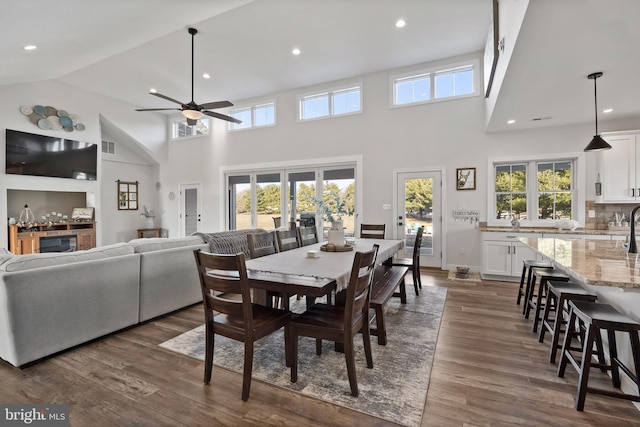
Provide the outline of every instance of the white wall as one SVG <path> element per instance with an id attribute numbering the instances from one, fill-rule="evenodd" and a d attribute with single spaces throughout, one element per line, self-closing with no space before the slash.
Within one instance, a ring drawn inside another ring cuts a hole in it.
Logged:
<path id="1" fill-rule="evenodd" d="M 138 141 L 151 158 L 161 161 L 166 160 L 166 142 L 165 119 L 161 115 L 136 113 L 133 106 L 62 83 L 54 81 L 0 86 L 0 115 L 2 122 L 0 129 L 0 164 L 5 165 L 5 128 L 27 132 L 75 139 L 96 144 L 101 144 L 100 114 L 104 115 L 123 129 L 130 135 L 132 140 Z M 113 217 L 104 218 L 102 209 L 103 191 L 112 192 L 115 206 L 115 182 L 105 182 L 104 173 L 110 174 L 109 181 L 115 176 L 125 176 L 110 167 L 105 171 L 101 161 L 98 161 L 98 181 L 83 181 L 67 179 L 12 175 L 5 174 L 3 165 L 0 183 L 0 214 L 6 218 L 9 211 L 15 211 L 15 207 L 7 208 L 7 189 L 46 191 L 64 191 L 89 193 L 87 205 L 95 208 L 97 226 L 97 244 L 103 244 L 103 237 L 110 233 L 109 227 L 113 224 Z M 28 118 L 20 113 L 19 108 L 24 105 L 28 106 L 41 105 L 49 105 L 79 115 L 86 127 L 85 131 L 76 131 L 69 133 L 62 131 L 43 130 L 34 125 Z M 140 227 L 139 218 L 123 220 L 122 226 L 134 230 Z M 0 246 L 6 246 L 8 238 L 6 227 L 0 227 Z M 144 179 L 151 181 L 153 186 L 158 179 L 157 169 L 152 177 L 148 176 Z M 113 241 L 110 234 L 106 241 Z M 99 147 L 99 160 L 101 155 Z"/>
<path id="2" fill-rule="evenodd" d="M 406 69 L 382 72 L 315 87 L 279 93 L 263 99 L 277 99 L 277 127 L 228 133 L 225 122 L 215 121 L 212 136 L 183 143 L 172 143 L 172 147 L 180 144 L 181 149 L 171 148 L 169 166 L 175 180 L 180 176 L 198 180 L 196 170 L 200 166 L 204 193 L 204 230 L 220 230 L 224 220 L 220 206 L 224 200 L 218 175 L 210 173 L 222 166 L 271 163 L 329 157 L 363 155 L 363 192 L 364 208 L 359 220 L 366 222 L 384 222 L 390 230 L 394 229 L 393 210 L 382 210 L 382 204 L 395 204 L 393 197 L 393 170 L 444 167 L 447 185 L 444 189 L 443 219 L 447 229 L 445 258 L 448 265 L 480 266 L 480 236 L 476 228 L 465 222 L 454 222 L 451 217 L 451 210 L 462 208 L 481 210 L 481 220 L 486 220 L 487 186 L 487 158 L 546 153 L 581 152 L 593 132 L 589 125 L 494 134 L 485 133 L 485 97 L 476 97 L 403 108 L 389 109 L 389 76 L 410 69 L 419 69 L 421 65 Z M 363 114 L 301 123 L 296 122 L 296 95 L 317 89 L 324 89 L 356 81 L 362 81 L 364 94 Z M 455 191 L 455 168 L 477 167 L 477 191 Z M 466 255 L 460 255 L 460 248 L 465 248 Z M 592 168 L 589 158 L 587 168 Z"/>
<path id="3" fill-rule="evenodd" d="M 40 131 L 19 112 L 20 105 L 50 105 L 80 114 L 87 126 L 86 132 L 74 132 L 73 136 L 88 142 L 101 143 L 100 123 L 102 118 L 121 136 L 124 144 L 141 144 L 133 152 L 142 162 L 102 162 L 98 183 L 44 178 L 1 175 L 0 190 L 0 212 L 7 213 L 6 190 L 10 188 L 32 190 L 95 192 L 99 244 L 125 240 L 142 225 L 138 215 L 126 215 L 115 210 L 115 179 L 141 181 L 141 202 L 152 206 L 159 222 L 173 237 L 179 234 L 179 184 L 202 183 L 203 231 L 222 230 L 224 197 L 219 171 L 222 166 L 304 161 L 317 158 L 359 156 L 363 157 L 363 208 L 360 221 L 385 223 L 393 230 L 393 210 L 382 210 L 382 204 L 396 204 L 393 198 L 393 170 L 443 168 L 448 185 L 443 190 L 443 219 L 446 227 L 445 258 L 447 265 L 480 266 L 480 233 L 469 223 L 452 221 L 451 210 L 463 208 L 481 210 L 481 220 L 486 220 L 487 188 L 487 158 L 494 157 L 580 152 L 592 136 L 592 124 L 490 134 L 485 133 L 485 97 L 477 97 L 395 109 L 389 109 L 389 75 L 434 65 L 422 64 L 403 69 L 381 72 L 316 87 L 284 92 L 262 98 L 277 100 L 277 127 L 229 133 L 225 121 L 213 120 L 211 136 L 167 142 L 167 118 L 158 114 L 134 112 L 134 106 L 54 81 L 0 87 L 0 113 L 4 127 L 35 133 Z M 363 114 L 302 123 L 296 122 L 296 94 L 355 81 L 364 83 Z M 455 168 L 477 167 L 477 191 L 455 191 Z M 587 182 L 580 184 L 588 200 L 593 198 L 595 154 L 587 154 Z M 602 124 L 602 132 L 640 128 L 636 119 Z M 4 163 L 4 132 L 0 132 L 0 164 Z M 6 228 L 0 226 L 0 241 L 7 241 Z M 172 202 L 168 196 L 171 191 L 178 195 Z M 140 148 L 151 161 L 138 154 Z M 460 255 L 460 248 L 465 248 L 466 255 Z"/>

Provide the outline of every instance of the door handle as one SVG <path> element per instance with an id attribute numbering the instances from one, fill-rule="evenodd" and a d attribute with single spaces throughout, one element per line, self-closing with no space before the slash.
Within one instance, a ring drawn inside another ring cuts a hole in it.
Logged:
<path id="1" fill-rule="evenodd" d="M 401 226 L 404 224 L 401 222 L 399 222 L 398 225 Z"/>
<path id="2" fill-rule="evenodd" d="M 511 254 L 511 246 L 507 246 L 508 252 L 506 253 Z"/>

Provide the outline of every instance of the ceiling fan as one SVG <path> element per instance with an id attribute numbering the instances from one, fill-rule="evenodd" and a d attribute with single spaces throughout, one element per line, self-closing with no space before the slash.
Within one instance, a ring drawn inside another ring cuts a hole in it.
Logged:
<path id="1" fill-rule="evenodd" d="M 192 38 L 191 61 L 191 65 L 192 71 L 191 75 L 192 79 L 191 84 L 191 101 L 186 104 L 165 95 L 155 92 L 150 92 L 150 94 L 181 105 L 181 108 L 159 108 L 137 109 L 135 111 L 152 111 L 175 110 L 181 111 L 182 115 L 187 118 L 187 124 L 191 126 L 196 125 L 198 120 L 205 115 L 239 124 L 243 122 L 236 118 L 208 110 L 234 106 L 230 101 L 218 101 L 201 104 L 194 103 L 194 37 L 198 31 L 194 28 L 188 28 L 188 31 Z"/>

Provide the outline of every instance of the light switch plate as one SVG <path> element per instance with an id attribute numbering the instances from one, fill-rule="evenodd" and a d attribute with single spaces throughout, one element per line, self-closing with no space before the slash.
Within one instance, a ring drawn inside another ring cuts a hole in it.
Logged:
<path id="1" fill-rule="evenodd" d="M 382 209 L 385 210 L 391 210 L 391 204 L 383 204 Z"/>

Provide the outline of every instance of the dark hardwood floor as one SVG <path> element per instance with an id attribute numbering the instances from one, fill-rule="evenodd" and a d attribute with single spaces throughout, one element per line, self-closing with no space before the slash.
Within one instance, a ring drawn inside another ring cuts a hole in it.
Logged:
<path id="1" fill-rule="evenodd" d="M 359 413 L 253 380 L 249 402 L 240 401 L 242 376 L 214 367 L 212 384 L 203 386 L 203 362 L 159 348 L 158 344 L 203 323 L 202 307 L 198 305 L 101 339 L 42 361 L 22 370 L 0 361 L 0 403 L 65 403 L 71 405 L 71 426 L 328 426 L 382 426 L 390 423 Z M 539 344 L 529 321 L 523 320 L 515 301 L 517 284 L 502 282 L 448 282 L 445 272 L 424 270 L 422 286 L 445 286 L 449 289 L 421 426 L 640 426 L 640 412 L 630 402 L 588 394 L 584 413 L 574 410 L 577 374 L 569 367 L 564 378 L 556 378 L 556 365 L 548 364 L 548 343 Z M 605 375 L 594 370 L 593 383 L 607 383 Z"/>

